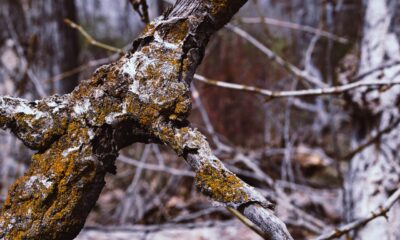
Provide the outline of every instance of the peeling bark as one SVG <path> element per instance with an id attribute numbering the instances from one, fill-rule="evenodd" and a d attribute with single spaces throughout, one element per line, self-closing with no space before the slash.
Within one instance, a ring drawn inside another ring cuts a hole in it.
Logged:
<path id="1" fill-rule="evenodd" d="M 224 205 L 236 208 L 261 228 L 273 239 L 292 239 L 284 224 L 272 214 L 271 205 L 264 197 L 225 168 L 221 162 L 213 155 L 205 138 L 199 131 L 190 128 L 186 118 L 191 110 L 191 103 L 189 85 L 196 69 L 202 59 L 205 47 L 211 35 L 229 21 L 246 1 L 242 0 L 195 1 L 187 0 L 179 0 L 171 10 L 149 24 L 142 35 L 134 41 L 132 51 L 115 62 L 97 69 L 92 78 L 82 83 L 70 94 L 60 97 L 55 96 L 36 102 L 28 102 L 18 99 L 4 98 L 2 108 L 2 127 L 11 128 L 29 147 L 40 150 L 32 158 L 32 163 L 27 173 L 16 182 L 10 190 L 0 218 L 0 238 L 11 239 L 71 239 L 79 233 L 91 208 L 93 207 L 104 184 L 104 174 L 115 171 L 114 162 L 120 149 L 135 142 L 155 142 L 165 144 L 184 157 L 196 173 L 197 185 L 202 192 Z M 25 128 L 13 127 L 24 124 Z"/>

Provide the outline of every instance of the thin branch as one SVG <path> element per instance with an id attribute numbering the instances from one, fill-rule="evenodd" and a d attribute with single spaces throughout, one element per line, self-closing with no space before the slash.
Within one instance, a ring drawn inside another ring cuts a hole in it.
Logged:
<path id="1" fill-rule="evenodd" d="M 122 54 L 126 53 L 124 51 L 120 49 L 106 44 L 101 42 L 99 42 L 92 37 L 83 27 L 78 24 L 74 22 L 69 19 L 64 19 L 64 22 L 69 26 L 79 31 L 87 41 L 89 44 L 105 49 L 109 51 L 114 52 L 121 54 Z"/>
<path id="2" fill-rule="evenodd" d="M 347 84 L 336 86 L 324 88 L 309 89 L 303 90 L 279 91 L 273 91 L 252 86 L 225 82 L 213 80 L 195 73 L 194 79 L 199 81 L 208 84 L 230 89 L 244 91 L 259 94 L 267 97 L 267 101 L 275 98 L 294 97 L 318 96 L 322 95 L 339 94 L 361 87 L 390 86 L 400 84 L 400 80 L 380 80 L 360 81 L 354 82 Z"/>
<path id="3" fill-rule="evenodd" d="M 196 175 L 192 172 L 181 169 L 177 169 L 159 165 L 143 163 L 137 160 L 132 159 L 124 155 L 120 155 L 117 160 L 127 164 L 132 165 L 139 168 L 140 167 L 146 170 L 161 172 L 164 172 L 173 175 L 178 176 L 193 177 Z"/>
<path id="4" fill-rule="evenodd" d="M 50 78 L 44 81 L 46 83 L 54 82 L 55 81 L 59 81 L 71 76 L 72 76 L 81 72 L 88 68 L 103 65 L 111 62 L 112 61 L 116 60 L 116 54 L 111 55 L 111 56 L 94 60 L 89 61 L 85 64 L 81 65 L 77 67 L 61 73 Z"/>
<path id="5" fill-rule="evenodd" d="M 292 97 L 299 97 L 314 96 L 334 94 L 340 94 L 356 88 L 365 86 L 369 87 L 387 85 L 391 86 L 392 85 L 400 84 L 400 80 L 392 81 L 381 81 L 377 80 L 373 81 L 367 81 L 363 82 L 359 81 L 343 85 L 331 87 L 323 88 L 301 90 L 285 91 L 273 91 L 252 86 L 218 81 L 206 78 L 198 74 L 195 74 L 194 79 L 208 84 L 230 89 L 245 91 L 262 95 L 267 97 L 267 101 L 275 98 Z M 103 48 L 108 50 L 113 49 L 114 52 L 123 53 L 124 51 L 122 50 L 97 41 L 81 26 L 67 19 L 66 18 L 66 23 L 77 30 L 87 39 L 89 43 L 98 47 Z M 400 64 L 400 62 L 396 61 L 378 67 L 355 78 L 354 80 L 359 80 L 372 73 L 382 69 Z M 54 79 L 61 79 L 74 74 L 82 70 L 86 65 L 69 71 L 65 73 L 55 76 Z M 96 65 L 106 61 L 108 58 L 99 59 L 99 62 L 95 61 L 92 63 L 87 64 L 87 66 L 95 64 Z M 300 68 L 294 71 L 301 71 Z M 237 29 L 242 30 L 236 27 L 232 28 Z M 272 55 L 274 54 L 271 50 Z M 250 38 L 252 38 L 249 34 Z"/>
<path id="6" fill-rule="evenodd" d="M 341 37 L 326 31 L 320 29 L 305 25 L 303 25 L 287 21 L 280 20 L 266 17 L 262 18 L 254 17 L 243 17 L 239 19 L 239 23 L 251 24 L 264 23 L 273 26 L 283 27 L 295 30 L 311 33 L 317 35 L 336 41 L 340 43 L 345 44 L 349 43 L 349 40 L 347 38 Z"/>
<path id="7" fill-rule="evenodd" d="M 390 209 L 400 198 L 400 188 L 394 192 L 386 201 L 381 207 L 379 207 L 370 213 L 370 214 L 365 217 L 340 227 L 326 234 L 322 235 L 317 238 L 318 240 L 322 240 L 338 238 L 343 235 L 353 230 L 363 226 L 370 222 L 371 221 L 381 216 L 387 218 L 386 214 Z"/>
<path id="8" fill-rule="evenodd" d="M 232 208 L 228 207 L 226 207 L 227 210 L 238 219 L 245 225 L 250 229 L 256 233 L 260 236 L 265 239 L 269 239 L 259 227 L 257 226 L 247 218 L 244 216 L 238 211 Z"/>
<path id="9" fill-rule="evenodd" d="M 319 87 L 326 87 L 327 85 L 321 81 L 321 79 L 316 78 L 310 75 L 305 71 L 298 68 L 278 55 L 268 48 L 263 44 L 252 36 L 247 32 L 240 28 L 231 24 L 227 24 L 226 28 L 232 31 L 241 37 L 246 40 L 262 52 L 272 61 L 273 61 L 301 80 L 305 80 L 306 82 L 311 83 Z"/>
<path id="10" fill-rule="evenodd" d="M 353 149 L 350 153 L 347 154 L 341 159 L 348 160 L 352 158 L 358 153 L 360 152 L 367 147 L 376 142 L 385 134 L 391 132 L 393 129 L 394 128 L 399 125 L 400 121 L 400 118 L 398 119 L 389 125 L 385 128 L 379 131 L 374 135 L 376 136 L 371 137 L 368 139 L 363 143 L 362 143 Z"/>
<path id="11" fill-rule="evenodd" d="M 148 24 L 150 22 L 149 17 L 148 10 L 148 6 L 146 0 L 129 0 L 134 10 L 135 11 L 137 12 L 141 19 L 145 24 Z"/>

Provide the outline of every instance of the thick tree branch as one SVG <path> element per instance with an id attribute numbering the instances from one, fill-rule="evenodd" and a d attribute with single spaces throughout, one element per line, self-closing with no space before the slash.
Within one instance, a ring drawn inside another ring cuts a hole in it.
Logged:
<path id="1" fill-rule="evenodd" d="M 68 110 L 68 102 L 65 98 L 59 97 L 52 97 L 44 99 L 40 101 L 28 101 L 23 99 L 8 97 L 0 97 L 0 127 L 3 129 L 9 129 L 28 146 L 32 149 L 41 150 L 49 146 L 53 141 L 64 133 L 66 129 Z"/>
<path id="2" fill-rule="evenodd" d="M 45 134 L 46 143 L 37 147 L 40 151 L 33 156 L 31 165 L 27 173 L 12 186 L 0 217 L 0 238 L 13 239 L 71 239 L 79 233 L 91 208 L 93 207 L 104 184 L 104 174 L 115 171 L 114 162 L 120 149 L 136 142 L 156 142 L 168 145 L 178 154 L 184 156 L 195 172 L 197 185 L 201 191 L 222 204 L 236 209 L 255 223 L 272 239 L 292 239 L 285 227 L 272 213 L 269 202 L 260 194 L 229 171 L 223 165 L 212 153 L 204 136 L 196 130 L 190 128 L 186 118 L 191 110 L 191 102 L 189 85 L 196 69 L 200 63 L 210 36 L 230 20 L 230 19 L 246 1 L 242 0 L 201 1 L 179 0 L 171 10 L 148 25 L 143 34 L 133 44 L 132 50 L 113 63 L 99 68 L 90 79 L 81 83 L 71 94 L 52 98 L 58 103 L 54 108 L 61 107 L 66 116 L 53 119 L 53 126 L 61 122 L 62 134 L 56 131 Z M 41 133 L 34 126 L 27 134 L 33 136 Z M 5 126 L 11 121 L 11 117 L 5 119 Z M 53 110 L 44 109 L 48 115 Z"/>

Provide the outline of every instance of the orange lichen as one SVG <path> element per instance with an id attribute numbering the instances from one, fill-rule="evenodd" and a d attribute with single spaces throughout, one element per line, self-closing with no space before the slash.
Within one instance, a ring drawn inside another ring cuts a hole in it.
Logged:
<path id="1" fill-rule="evenodd" d="M 212 0 L 210 1 L 211 7 L 211 13 L 214 15 L 216 15 L 220 13 L 220 12 L 226 8 L 228 1 L 229 0 Z"/>
<path id="2" fill-rule="evenodd" d="M 63 229 L 57 230 L 61 225 L 65 229 L 68 225 L 77 226 L 78 221 L 83 223 L 84 219 L 73 218 L 75 209 L 82 205 L 76 203 L 83 200 L 86 195 L 84 186 L 90 186 L 95 180 L 97 174 L 95 162 L 82 160 L 93 155 L 89 142 L 88 129 L 78 122 L 72 122 L 68 125 L 67 134 L 58 139 L 46 152 L 34 154 L 32 158 L 32 165 L 26 174 L 21 178 L 17 180 L 11 188 L 9 197 L 4 205 L 5 212 L 11 208 L 13 213 L 12 219 L 0 219 L 4 221 L 12 221 L 25 218 L 42 219 L 42 223 L 31 222 L 32 225 L 15 231 L 10 231 L 7 235 L 7 239 L 25 239 L 32 235 L 36 237 L 43 236 L 43 239 L 50 239 L 57 238 L 57 235 L 51 235 L 63 233 Z M 11 198 L 19 203 L 17 204 L 11 204 Z M 58 224 L 63 221 L 63 225 Z"/>
<path id="3" fill-rule="evenodd" d="M 224 169 L 220 166 L 214 166 L 210 164 L 205 164 L 196 172 L 196 176 L 195 178 L 197 187 L 205 194 L 211 197 L 213 200 L 224 203 L 239 203 L 243 202 L 248 201 L 248 195 L 243 190 L 243 184 L 241 180 L 236 176 L 232 173 Z"/>
<path id="4" fill-rule="evenodd" d="M 170 42 L 177 44 L 183 41 L 187 35 L 189 31 L 189 25 L 187 20 L 182 20 L 184 21 L 180 21 L 175 24 L 169 30 L 166 39 Z"/>

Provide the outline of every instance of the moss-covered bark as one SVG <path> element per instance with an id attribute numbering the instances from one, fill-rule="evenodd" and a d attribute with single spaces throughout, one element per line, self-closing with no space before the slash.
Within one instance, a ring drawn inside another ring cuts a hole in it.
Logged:
<path id="1" fill-rule="evenodd" d="M 191 103 L 189 85 L 195 70 L 201 62 L 205 47 L 211 34 L 223 26 L 246 1 L 245 0 L 205 1 L 180 0 L 173 9 L 151 23 L 140 37 L 134 43 L 131 52 L 122 57 L 116 62 L 98 69 L 90 80 L 83 82 L 69 95 L 45 99 L 37 103 L 28 103 L 14 98 L 16 108 L 23 103 L 29 108 L 20 114 L 13 112 L 5 102 L 4 106 L 2 127 L 26 124 L 24 128 L 16 127 L 11 129 L 29 146 L 33 146 L 40 151 L 33 156 L 31 165 L 27 173 L 15 183 L 11 189 L 0 219 L 0 238 L 11 239 L 72 239 L 82 227 L 89 211 L 93 207 L 104 184 L 104 174 L 114 171 L 114 161 L 120 149 L 135 142 L 158 142 L 170 146 L 176 153 L 185 157 L 196 173 L 198 188 L 214 200 L 242 211 L 246 209 L 257 215 L 256 208 L 246 208 L 254 204 L 268 208 L 270 204 L 261 195 L 226 169 L 213 154 L 204 136 L 196 130 L 189 127 L 186 119 L 191 108 Z M 276 219 L 268 218 L 253 218 L 266 231 L 280 229 L 279 239 L 291 239 L 284 225 Z M 30 137 L 38 135 L 39 142 Z"/>

